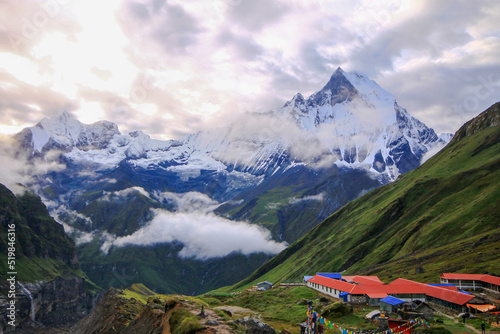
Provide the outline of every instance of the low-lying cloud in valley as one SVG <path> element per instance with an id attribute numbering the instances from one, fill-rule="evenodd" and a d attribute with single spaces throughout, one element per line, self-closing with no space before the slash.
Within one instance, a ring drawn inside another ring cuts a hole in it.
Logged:
<path id="1" fill-rule="evenodd" d="M 148 224 L 130 235 L 120 237 L 107 233 L 83 233 L 78 239 L 80 243 L 90 242 L 92 238 L 100 238 L 103 242 L 101 249 L 106 254 L 114 247 L 137 246 L 151 246 L 164 243 L 179 242 L 185 246 L 178 255 L 185 258 L 194 258 L 204 260 L 210 258 L 226 256 L 234 252 L 245 254 L 258 253 L 276 254 L 287 247 L 287 243 L 279 243 L 272 240 L 270 231 L 259 226 L 240 221 L 232 221 L 216 215 L 212 212 L 221 204 L 205 194 L 193 191 L 185 193 L 157 192 L 151 195 L 142 187 L 131 187 L 113 193 L 107 192 L 98 200 L 111 201 L 138 193 L 173 207 L 174 213 L 163 209 L 152 210 L 154 217 Z"/>
<path id="2" fill-rule="evenodd" d="M 35 175 L 41 175 L 49 173 L 53 171 L 60 171 L 67 167 L 57 161 L 60 153 L 55 151 L 48 154 L 43 159 L 39 158 L 30 158 L 28 154 L 19 149 L 18 143 L 10 136 L 2 135 L 0 138 L 0 164 L 2 167 L 0 174 L 0 184 L 4 185 L 16 194 L 23 194 L 27 189 L 26 187 L 31 186 L 32 189 L 37 187 L 33 184 Z"/>
<path id="3" fill-rule="evenodd" d="M 98 199 L 102 201 L 107 201 L 120 200 L 127 197 L 131 195 L 134 195 L 138 193 L 148 198 L 151 198 L 149 194 L 145 189 L 141 187 L 135 186 L 136 187 L 132 187 L 124 189 L 119 191 L 111 192 L 104 191 L 102 197 Z"/>
<path id="4" fill-rule="evenodd" d="M 184 247 L 179 255 L 186 258 L 206 259 L 225 256 L 234 252 L 238 252 L 246 255 L 261 252 L 271 254 L 276 254 L 286 248 L 287 244 L 274 242 L 269 231 L 261 227 L 243 222 L 233 221 L 217 216 L 211 212 L 207 214 L 198 212 L 191 213 L 181 212 L 174 213 L 163 210 L 154 210 L 155 218 L 143 228 L 128 236 L 116 238 L 109 236 L 100 249 L 106 253 L 113 247 L 119 247 L 131 245 L 147 246 L 176 241 L 183 243 Z"/>
<path id="5" fill-rule="evenodd" d="M 324 200 L 326 196 L 326 195 L 324 192 L 316 195 L 305 196 L 301 198 L 294 198 L 290 199 L 289 203 L 291 204 L 295 204 L 300 203 L 306 201 L 318 201 L 320 202 Z"/>
<path id="6" fill-rule="evenodd" d="M 221 133 L 225 133 L 224 137 L 219 139 L 222 144 L 213 146 L 215 136 L 213 132 L 209 131 L 200 134 L 200 141 L 208 143 L 207 150 L 214 146 L 219 146 L 216 150 L 212 152 L 212 156 L 228 165 L 237 164 L 256 167 L 268 158 L 266 153 L 284 153 L 297 162 L 306 162 L 312 167 L 318 168 L 331 167 L 335 161 L 343 159 L 337 150 L 343 148 L 355 147 L 362 148 L 367 154 L 371 152 L 384 128 L 391 123 L 386 124 L 381 120 L 371 121 L 382 115 L 372 107 L 369 108 L 356 102 L 353 106 L 347 106 L 345 110 L 336 111 L 335 117 L 353 121 L 345 124 L 340 120 L 321 124 L 310 129 L 303 129 L 294 118 L 295 111 L 291 112 L 247 113 L 236 120 L 227 128 L 217 129 Z M 362 118 L 370 112 L 370 117 Z M 370 161 L 367 168 L 372 167 Z"/>
<path id="7" fill-rule="evenodd" d="M 194 212 L 201 213 L 209 213 L 215 210 L 221 204 L 208 196 L 202 193 L 193 191 L 191 192 L 183 193 L 161 192 L 156 192 L 154 197 L 163 202 L 168 202 L 174 204 L 176 212 L 185 213 L 190 213 Z"/>

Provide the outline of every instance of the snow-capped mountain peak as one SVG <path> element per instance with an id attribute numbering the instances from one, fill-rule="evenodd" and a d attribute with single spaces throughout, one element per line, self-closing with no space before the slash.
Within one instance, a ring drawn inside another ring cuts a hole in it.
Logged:
<path id="1" fill-rule="evenodd" d="M 439 143 L 445 143 L 432 130 L 414 118 L 398 105 L 394 96 L 365 76 L 354 72 L 346 72 L 338 68 L 322 89 L 307 98 L 298 93 L 282 107 L 264 115 L 248 116 L 246 120 L 215 131 L 203 131 L 180 140 L 162 141 L 152 139 L 140 130 L 121 135 L 116 124 L 107 121 L 103 121 L 88 125 L 82 123 L 66 112 L 52 118 L 43 120 L 35 126 L 24 130 L 18 136 L 25 145 L 40 153 L 56 148 L 64 152 L 66 157 L 75 161 L 89 161 L 110 168 L 126 160 L 135 167 L 150 168 L 168 168 L 177 172 L 188 171 L 191 175 L 194 170 L 237 170 L 255 175 L 270 175 L 295 163 L 307 163 L 323 159 L 325 155 L 339 167 L 359 168 L 386 175 L 391 179 L 418 166 L 423 155 Z M 269 128 L 270 123 L 279 124 L 283 120 L 282 125 Z"/>
<path id="2" fill-rule="evenodd" d="M 375 123 L 368 123 L 371 129 L 394 123 L 396 119 L 394 108 L 396 101 L 393 95 L 368 78 L 355 72 L 345 72 L 339 67 L 323 88 L 306 99 L 299 93 L 294 96 L 292 100 L 288 102 L 278 112 L 282 114 L 289 114 L 303 129 L 313 130 L 322 124 L 346 118 L 355 118 L 347 120 L 349 124 L 353 125 L 365 122 L 367 118 L 377 119 Z M 344 134 L 350 135 L 355 133 L 343 131 Z"/>
<path id="3" fill-rule="evenodd" d="M 86 125 L 77 120 L 71 113 L 65 111 L 55 117 L 49 118 L 45 118 L 36 125 L 32 127 L 24 129 L 18 136 L 24 143 L 33 148 L 34 151 L 39 152 L 45 151 L 56 148 L 60 150 L 67 151 L 74 147 L 87 150 L 91 148 L 105 148 L 116 134 L 120 134 L 117 125 L 108 121 L 100 121 L 90 125 Z"/>
<path id="4" fill-rule="evenodd" d="M 446 142 L 437 136 L 434 131 L 421 122 L 409 115 L 406 110 L 398 105 L 394 96 L 367 77 L 355 72 L 346 72 L 339 67 L 323 88 L 305 100 L 299 93 L 275 113 L 293 120 L 301 128 L 318 136 L 330 143 L 328 149 L 337 159 L 336 165 L 356 167 L 364 166 L 380 173 L 387 173 L 393 178 L 418 166 L 423 155 L 437 144 Z"/>

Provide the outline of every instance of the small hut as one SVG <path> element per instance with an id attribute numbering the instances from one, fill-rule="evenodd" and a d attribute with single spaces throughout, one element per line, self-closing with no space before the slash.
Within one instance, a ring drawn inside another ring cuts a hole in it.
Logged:
<path id="1" fill-rule="evenodd" d="M 391 296 L 387 296 L 389 297 L 382 298 L 380 301 L 381 306 L 381 310 L 391 313 L 396 313 L 400 305 L 401 305 L 406 302 L 405 301 L 398 298 Z"/>
<path id="2" fill-rule="evenodd" d="M 256 290 L 261 291 L 265 291 L 271 289 L 273 287 L 273 283 L 266 281 L 265 281 L 257 284 L 258 289 Z"/>

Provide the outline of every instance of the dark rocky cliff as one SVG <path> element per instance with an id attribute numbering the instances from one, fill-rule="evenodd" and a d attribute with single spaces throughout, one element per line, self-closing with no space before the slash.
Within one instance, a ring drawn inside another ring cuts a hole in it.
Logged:
<path id="1" fill-rule="evenodd" d="M 0 248 L 1 252 L 0 263 L 0 333 L 24 332 L 30 328 L 46 328 L 64 326 L 68 326 L 76 322 L 90 312 L 99 295 L 80 269 L 75 246 L 73 242 L 64 232 L 64 228 L 51 217 L 46 208 L 38 197 L 28 192 L 22 195 L 16 196 L 5 187 L 0 184 Z M 15 262 L 12 267 L 7 267 L 7 256 L 9 248 L 8 235 L 9 230 L 14 230 L 15 238 Z M 15 300 L 16 309 L 14 326 L 8 323 L 8 308 L 10 300 Z M 15 298 L 9 297 L 10 286 L 8 278 L 15 277 Z M 16 272 L 16 275 L 7 275 L 8 272 Z"/>

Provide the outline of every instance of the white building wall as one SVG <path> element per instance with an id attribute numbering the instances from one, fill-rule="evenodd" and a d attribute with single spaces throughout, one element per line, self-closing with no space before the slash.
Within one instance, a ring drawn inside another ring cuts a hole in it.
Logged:
<path id="1" fill-rule="evenodd" d="M 307 281 L 309 282 L 306 282 L 306 286 L 307 286 L 322 293 L 326 294 L 335 298 L 339 299 L 340 297 L 339 295 L 342 291 L 331 288 L 311 282 Z"/>

